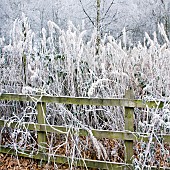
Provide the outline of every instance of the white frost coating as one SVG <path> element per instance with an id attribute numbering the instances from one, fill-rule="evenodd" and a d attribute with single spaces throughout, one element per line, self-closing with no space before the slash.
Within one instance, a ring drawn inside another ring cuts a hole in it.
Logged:
<path id="1" fill-rule="evenodd" d="M 93 96 L 94 93 L 96 88 L 97 88 L 97 86 L 102 84 L 103 82 L 107 82 L 112 80 L 106 79 L 98 79 L 96 82 L 92 83 L 92 84 L 88 91 L 88 95 L 89 97 Z"/>
<path id="2" fill-rule="evenodd" d="M 46 38 L 46 29 L 44 28 L 42 28 L 42 38 L 41 42 L 42 46 L 42 52 L 45 52 L 46 50 L 47 41 Z"/>
<path id="3" fill-rule="evenodd" d="M 122 31 L 123 37 L 123 42 L 126 50 L 127 37 L 126 32 L 126 28 L 124 27 Z"/>
<path id="4" fill-rule="evenodd" d="M 57 24 L 50 20 L 49 20 L 47 24 L 48 24 L 49 30 L 53 32 L 54 28 L 55 28 L 61 33 L 62 30 L 60 28 Z"/>
<path id="5" fill-rule="evenodd" d="M 147 40 L 148 40 L 147 45 L 149 45 L 153 46 L 154 44 L 152 40 L 148 34 L 149 33 L 145 32 L 145 36 Z"/>
<path id="6" fill-rule="evenodd" d="M 30 64 L 28 62 L 28 71 L 32 74 L 34 74 L 34 71 L 32 69 Z"/>
<path id="7" fill-rule="evenodd" d="M 29 86 L 24 86 L 22 89 L 22 93 L 25 94 L 31 94 L 37 92 L 37 89 L 34 88 Z"/>
<path id="8" fill-rule="evenodd" d="M 30 78 L 32 82 L 33 82 L 37 81 L 38 77 L 38 70 L 36 70 Z"/>
<path id="9" fill-rule="evenodd" d="M 158 27 L 159 31 L 165 39 L 168 44 L 169 42 L 169 40 L 166 34 L 164 26 L 161 22 L 161 24 L 158 23 Z"/>
<path id="10" fill-rule="evenodd" d="M 166 50 L 167 44 L 165 43 L 161 46 L 160 51 L 160 53 L 164 52 Z"/>
<path id="11" fill-rule="evenodd" d="M 82 20 L 82 30 L 86 29 L 85 28 L 85 20 Z"/>

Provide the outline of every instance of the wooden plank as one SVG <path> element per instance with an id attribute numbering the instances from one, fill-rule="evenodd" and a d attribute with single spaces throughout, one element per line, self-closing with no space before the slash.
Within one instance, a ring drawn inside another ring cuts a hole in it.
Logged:
<path id="1" fill-rule="evenodd" d="M 93 136 L 99 139 L 105 138 L 112 139 L 130 140 L 137 141 L 145 141 L 147 142 L 150 135 L 148 134 L 141 133 L 135 132 L 114 131 L 104 130 L 91 129 Z M 11 128 L 27 129 L 29 130 L 36 131 L 40 132 L 40 131 L 57 133 L 60 134 L 66 134 L 69 130 L 70 127 L 68 126 L 63 126 L 49 125 L 33 123 L 25 122 L 19 122 L 21 123 L 15 122 L 10 123 L 10 125 Z M 82 136 L 87 136 L 90 134 L 85 130 L 80 128 L 78 129 L 76 127 L 76 134 L 78 130 L 79 132 L 79 135 Z M 158 135 L 160 134 L 156 135 L 159 136 L 164 139 L 162 140 L 165 142 L 170 142 L 170 135 L 164 134 Z M 4 126 L 8 127 L 8 121 L 0 120 L 0 127 L 4 127 Z M 74 127 L 72 130 L 73 133 L 74 129 Z"/>
<path id="2" fill-rule="evenodd" d="M 67 126 L 61 126 L 49 125 L 33 123 L 27 123 L 25 122 L 18 124 L 18 122 L 12 122 L 11 124 L 10 122 L 10 127 L 13 128 L 26 129 L 41 132 L 51 132 L 61 134 L 66 134 L 66 133 L 71 130 L 68 129 L 71 127 Z M 140 134 L 135 134 L 122 131 L 113 131 L 101 130 L 91 129 L 93 136 L 99 139 L 105 138 L 112 139 L 130 140 L 134 140 L 138 139 L 139 140 L 141 139 L 139 135 Z M 86 130 L 79 128 L 78 130 L 76 127 L 76 133 L 79 132 L 79 136 L 88 136 L 89 134 Z M 0 127 L 7 126 L 8 126 L 7 121 L 0 120 Z M 148 135 L 145 134 L 145 137 L 142 136 L 142 139 L 144 139 L 144 141 L 146 137 L 146 141 L 148 140 Z M 74 133 L 74 127 L 71 132 Z M 139 137 L 134 137 L 137 136 Z"/>
<path id="3" fill-rule="evenodd" d="M 45 127 L 46 121 L 45 119 L 46 115 L 46 103 L 44 102 L 38 102 L 37 104 L 37 108 L 36 108 L 38 113 L 37 116 L 38 125 L 39 124 L 44 124 L 45 129 L 44 127 L 43 131 L 41 131 L 41 128 L 39 132 L 38 130 L 38 137 L 37 141 L 39 146 L 39 149 L 42 150 L 42 148 L 46 146 L 47 139 L 46 138 L 46 125 Z"/>
<path id="4" fill-rule="evenodd" d="M 134 108 L 129 107 L 125 107 L 125 131 L 132 132 L 134 131 Z M 133 152 L 133 140 L 125 140 L 125 162 L 129 164 L 133 163 L 132 162 L 132 157 L 134 153 Z M 134 96 L 133 91 L 131 90 L 127 90 L 125 96 L 127 98 L 132 99 Z"/>
<path id="5" fill-rule="evenodd" d="M 0 94 L 0 100 L 5 100 L 24 101 L 30 101 L 37 102 L 56 103 L 70 104 L 83 105 L 87 105 L 106 106 L 115 106 L 132 107 L 144 108 L 148 107 L 150 108 L 159 107 L 159 108 L 163 107 L 163 102 L 161 101 L 156 101 L 158 102 L 153 101 L 149 101 L 143 102 L 142 100 L 124 99 L 118 99 L 110 98 L 106 99 L 98 98 L 77 97 L 69 97 L 63 96 L 65 97 L 48 96 L 44 95 L 45 96 L 39 95 L 29 95 L 15 94 L 11 94 L 7 93 L 9 94 Z"/>
<path id="6" fill-rule="evenodd" d="M 133 169 L 132 165 L 128 164 L 113 162 L 103 161 L 95 160 L 85 159 L 81 159 L 75 158 L 73 162 L 74 167 L 75 166 L 79 166 L 92 168 L 96 168 L 114 170 L 129 170 Z M 70 163 L 72 159 L 69 157 L 58 155 L 53 156 L 51 155 L 47 156 L 49 155 L 40 152 L 37 154 L 33 154 L 29 151 L 25 151 L 23 154 L 22 151 L 18 149 L 19 152 L 17 152 L 17 156 L 21 156 L 23 157 L 36 159 L 41 160 L 48 161 L 49 156 L 51 156 L 50 159 L 51 163 L 52 162 L 63 164 L 68 164 Z M 14 155 L 16 155 L 16 150 L 15 150 L 11 148 L 7 148 L 3 146 L 0 146 L 0 152 L 2 153 L 6 153 Z M 163 170 L 170 170 L 170 168 L 166 167 L 161 167 L 158 169 Z M 153 166 L 152 167 L 148 167 L 148 169 L 155 170 L 158 168 Z"/>

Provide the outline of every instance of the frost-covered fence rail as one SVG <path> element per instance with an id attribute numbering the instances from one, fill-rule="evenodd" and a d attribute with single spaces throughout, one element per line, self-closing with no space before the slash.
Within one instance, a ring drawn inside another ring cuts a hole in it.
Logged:
<path id="1" fill-rule="evenodd" d="M 156 101 L 147 101 L 137 100 L 133 99 L 133 95 L 130 90 L 126 92 L 125 98 L 117 99 L 111 99 L 113 98 L 107 99 L 92 98 L 78 97 L 60 97 L 44 95 L 34 95 L 12 94 L 0 94 L 0 100 L 7 101 L 28 101 L 36 103 L 37 107 L 37 119 L 38 123 L 26 122 L 21 122 L 20 125 L 28 128 L 26 129 L 38 131 L 38 137 L 37 141 L 40 146 L 46 142 L 46 133 L 50 132 L 59 133 L 63 133 L 68 131 L 69 127 L 65 126 L 59 126 L 46 124 L 45 118 L 46 112 L 46 103 L 57 103 L 68 104 L 85 105 L 108 106 L 121 106 L 125 108 L 125 131 L 116 131 L 100 130 L 92 129 L 93 136 L 99 139 L 105 138 L 112 139 L 120 139 L 125 141 L 125 148 L 126 152 L 125 159 L 126 164 L 124 163 L 119 163 L 103 161 L 94 160 L 86 159 L 81 159 L 75 158 L 73 164 L 76 166 L 85 166 L 94 168 L 109 169 L 119 169 L 124 168 L 128 169 L 132 168 L 131 159 L 133 155 L 133 142 L 138 139 L 142 139 L 147 142 L 149 134 L 140 134 L 134 131 L 133 125 L 134 119 L 134 108 L 147 108 L 145 107 L 154 108 L 159 108 L 163 107 L 163 102 L 159 101 L 155 102 Z M 33 158 L 43 160 L 49 160 L 49 155 L 45 153 L 41 147 L 38 153 L 32 154 L 31 155 L 29 151 L 19 152 L 17 154 L 21 156 Z M 70 162 L 72 158 L 67 157 L 59 155 L 54 155 L 56 156 L 51 158 L 51 161 L 54 161 L 58 163 L 66 163 Z M 1 145 L 0 148 L 0 152 L 5 153 L 16 154 L 15 150 Z M 88 132 L 86 130 L 79 128 L 79 136 L 87 136 Z M 161 134 L 160 137 L 162 137 L 165 142 L 170 142 L 170 135 L 165 135 Z M 0 127 L 3 127 L 7 125 L 7 121 L 0 119 Z M 17 122 L 11 122 L 10 125 L 11 128 L 16 128 Z"/>

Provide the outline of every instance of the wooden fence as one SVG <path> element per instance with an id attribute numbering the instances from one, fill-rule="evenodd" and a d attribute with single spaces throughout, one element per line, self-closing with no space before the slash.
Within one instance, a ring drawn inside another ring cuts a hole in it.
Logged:
<path id="1" fill-rule="evenodd" d="M 133 128 L 134 120 L 134 108 L 147 108 L 145 107 L 154 108 L 159 108 L 163 107 L 163 102 L 159 101 L 155 102 L 156 101 L 148 101 L 144 102 L 141 100 L 137 100 L 133 99 L 133 94 L 131 90 L 128 90 L 126 93 L 125 98 L 119 99 L 101 99 L 95 98 L 73 97 L 59 97 L 43 95 L 33 95 L 11 94 L 0 94 L 0 100 L 9 101 L 29 101 L 37 103 L 37 119 L 38 123 L 24 122 L 24 126 L 25 126 L 30 130 L 34 130 L 38 131 L 38 141 L 37 139 L 39 145 L 43 145 L 46 141 L 46 133 L 51 132 L 58 133 L 63 132 L 67 132 L 69 128 L 62 126 L 48 125 L 45 120 L 46 108 L 46 103 L 56 103 L 69 104 L 84 105 L 107 106 L 121 106 L 125 108 L 125 131 L 117 131 L 99 130 L 93 129 L 92 132 L 94 136 L 98 139 L 104 138 L 113 139 L 120 139 L 125 141 L 125 163 L 120 163 L 96 160 L 84 159 L 75 158 L 73 164 L 76 166 L 85 166 L 93 168 L 110 169 L 116 170 L 117 169 L 132 169 L 132 165 L 133 147 L 133 142 L 138 139 L 142 139 L 147 142 L 149 134 L 138 135 L 140 134 L 134 131 L 134 126 Z M 21 156 L 48 161 L 48 154 L 45 154 L 41 149 L 37 154 L 33 155 L 29 153 L 18 153 L 19 156 Z M 71 161 L 71 158 L 64 156 L 59 155 L 55 155 L 51 161 L 54 161 L 58 163 L 66 164 Z M 0 148 L 0 152 L 2 153 L 15 154 L 16 151 L 10 148 L 5 147 L 1 145 Z M 161 134 L 161 136 L 165 142 L 170 142 L 170 135 Z M 83 129 L 79 129 L 79 135 L 83 136 L 87 136 L 88 132 Z M 4 127 L 6 125 L 6 121 L 0 119 L 0 127 Z M 15 128 L 17 122 L 13 122 L 9 124 L 11 128 Z M 156 167 L 152 167 L 151 169 L 156 169 Z M 164 167 L 159 169 L 165 169 Z"/>

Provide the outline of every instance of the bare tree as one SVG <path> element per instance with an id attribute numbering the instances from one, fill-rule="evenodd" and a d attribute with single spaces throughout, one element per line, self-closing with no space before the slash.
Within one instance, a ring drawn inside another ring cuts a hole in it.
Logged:
<path id="1" fill-rule="evenodd" d="M 95 0 L 96 15 L 95 17 L 91 17 L 87 10 L 86 9 L 82 2 L 82 0 L 79 0 L 80 3 L 83 11 L 85 15 L 93 26 L 94 27 L 95 27 L 97 32 L 96 43 L 96 54 L 98 54 L 100 45 L 101 36 L 103 32 L 102 29 L 102 27 L 105 27 L 111 24 L 111 23 L 109 20 L 107 23 L 108 18 L 110 18 L 109 13 L 111 11 L 111 7 L 113 6 L 115 0 L 111 0 L 113 1 L 109 2 L 109 6 L 105 7 L 105 2 L 106 4 L 105 0 Z M 112 19 L 111 19 L 113 22 L 113 19 L 116 15 L 117 12 L 115 12 L 113 16 L 112 14 Z M 102 7 L 103 4 L 103 9 Z"/>

